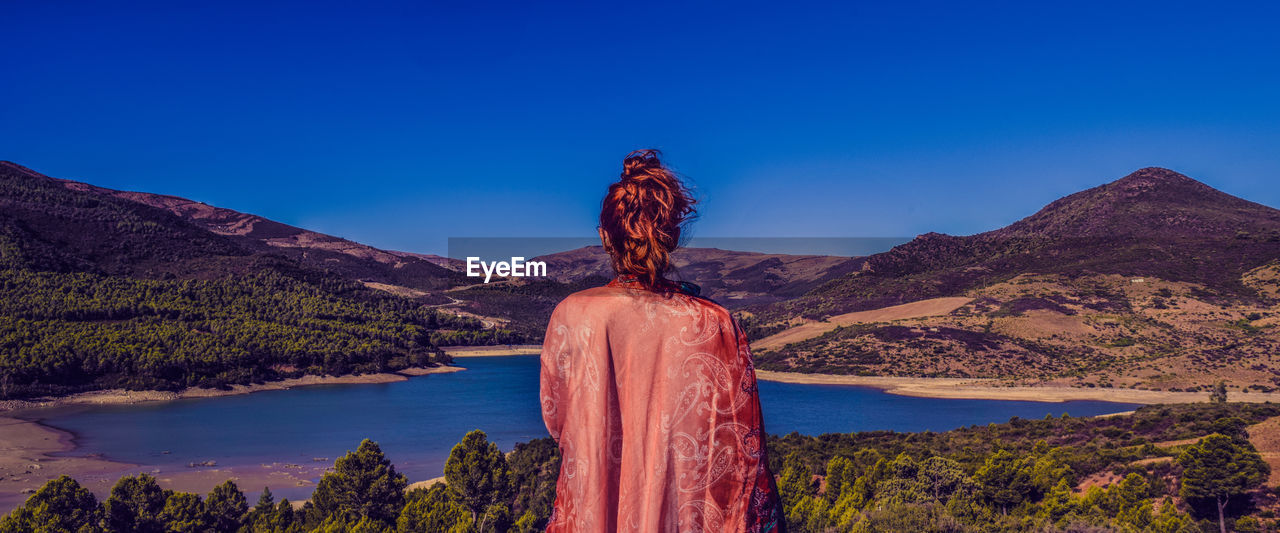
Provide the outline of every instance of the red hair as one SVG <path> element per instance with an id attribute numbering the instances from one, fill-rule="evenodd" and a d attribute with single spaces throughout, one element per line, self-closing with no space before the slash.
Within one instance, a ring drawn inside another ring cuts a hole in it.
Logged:
<path id="1" fill-rule="evenodd" d="M 617 274 L 635 276 L 641 283 L 650 288 L 658 288 L 670 283 L 664 276 L 671 268 L 671 252 L 679 245 L 683 226 L 696 215 L 694 206 L 696 202 L 675 174 L 661 162 L 659 150 L 647 149 L 634 151 L 625 157 L 620 181 L 611 185 L 602 203 L 600 226 L 607 238 L 606 246 Z"/>

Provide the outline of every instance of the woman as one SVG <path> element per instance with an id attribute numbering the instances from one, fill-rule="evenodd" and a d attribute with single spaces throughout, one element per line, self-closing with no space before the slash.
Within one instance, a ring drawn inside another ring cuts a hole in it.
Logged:
<path id="1" fill-rule="evenodd" d="M 618 276 L 605 286 L 574 293 L 561 302 L 552 314 L 541 354 L 541 402 L 545 422 L 563 455 L 550 531 L 594 532 L 598 531 L 765 532 L 782 530 L 782 514 L 773 477 L 768 467 L 755 376 L 745 335 L 724 308 L 697 295 L 697 286 L 665 279 L 684 224 L 694 215 L 694 201 L 675 175 L 660 162 L 657 150 L 642 150 L 627 155 L 620 181 L 610 186 L 601 209 L 599 235 Z"/>

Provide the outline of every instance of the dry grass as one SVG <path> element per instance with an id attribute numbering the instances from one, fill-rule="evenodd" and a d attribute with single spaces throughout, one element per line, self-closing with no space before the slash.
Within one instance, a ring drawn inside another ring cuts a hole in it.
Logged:
<path id="1" fill-rule="evenodd" d="M 817 337 L 838 327 L 862 323 L 887 322 L 947 314 L 969 303 L 973 299 L 966 297 L 948 297 L 924 300 L 900 305 L 871 310 L 854 312 L 834 316 L 823 322 L 807 320 L 798 325 L 760 340 L 752 344 L 752 349 L 760 351 L 778 349 L 788 344 Z"/>

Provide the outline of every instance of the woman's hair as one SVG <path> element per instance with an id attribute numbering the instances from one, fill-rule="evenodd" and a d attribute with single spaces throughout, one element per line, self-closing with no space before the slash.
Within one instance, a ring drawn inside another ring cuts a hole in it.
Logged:
<path id="1" fill-rule="evenodd" d="M 641 283 L 650 288 L 660 287 L 666 280 L 665 275 L 671 268 L 671 252 L 679 245 L 683 226 L 695 217 L 695 201 L 676 175 L 661 162 L 659 150 L 648 149 L 633 151 L 625 157 L 620 181 L 611 185 L 602 203 L 600 227 L 607 237 L 607 247 L 617 274 L 635 276 Z"/>

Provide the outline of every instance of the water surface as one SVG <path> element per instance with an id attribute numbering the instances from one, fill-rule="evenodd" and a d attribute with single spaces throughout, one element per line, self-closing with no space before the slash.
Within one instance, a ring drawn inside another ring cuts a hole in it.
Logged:
<path id="1" fill-rule="evenodd" d="M 538 358 L 534 356 L 459 358 L 466 371 L 417 377 L 401 382 L 378 384 L 321 385 L 227 397 L 189 399 L 133 405 L 79 406 L 31 413 L 44 423 L 76 433 L 77 455 L 96 453 L 127 462 L 175 469 L 192 462 L 216 461 L 220 467 L 278 462 L 312 463 L 315 458 L 335 459 L 367 438 L 377 441 L 394 464 L 413 481 L 440 476 L 448 453 L 467 431 L 480 428 L 505 451 L 518 442 L 548 436 L 540 416 L 538 397 Z M 1048 414 L 1086 416 L 1129 410 L 1135 405 L 1092 401 L 1053 403 L 1020 401 L 936 399 L 899 396 L 860 386 L 792 384 L 761 381 L 759 385 L 767 432 L 779 434 L 795 431 L 806 434 L 868 430 L 943 431 L 969 425 L 1008 421 L 1012 417 L 1041 418 Z M 271 488 L 289 498 L 306 497 L 311 488 Z"/>

